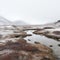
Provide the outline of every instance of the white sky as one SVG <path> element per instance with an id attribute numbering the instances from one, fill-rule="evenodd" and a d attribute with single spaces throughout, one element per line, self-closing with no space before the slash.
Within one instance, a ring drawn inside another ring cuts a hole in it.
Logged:
<path id="1" fill-rule="evenodd" d="M 0 16 L 2 16 L 12 21 L 19 20 L 21 20 L 31 24 L 40 24 L 50 22 L 52 22 L 60 19 L 60 0 L 0 0 Z"/>

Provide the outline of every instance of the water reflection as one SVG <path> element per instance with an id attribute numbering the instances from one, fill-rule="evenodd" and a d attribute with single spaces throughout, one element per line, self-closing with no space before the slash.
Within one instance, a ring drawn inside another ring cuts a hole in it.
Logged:
<path id="1" fill-rule="evenodd" d="M 29 34 L 32 34 L 32 36 L 24 38 L 28 41 L 26 42 L 33 43 L 33 45 L 35 41 L 38 42 L 39 42 L 51 48 L 52 49 L 53 49 L 55 55 L 59 57 L 60 59 L 60 46 L 57 45 L 60 44 L 60 42 L 56 41 L 53 39 L 51 39 L 41 35 L 37 35 L 32 33 L 34 31 L 31 30 L 29 31 L 25 31 Z M 53 47 L 50 47 L 51 46 Z"/>

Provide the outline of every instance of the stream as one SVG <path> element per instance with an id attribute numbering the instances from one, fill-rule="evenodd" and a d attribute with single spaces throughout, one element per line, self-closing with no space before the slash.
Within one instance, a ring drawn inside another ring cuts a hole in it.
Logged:
<path id="1" fill-rule="evenodd" d="M 29 30 L 24 32 L 27 32 L 27 34 L 31 34 L 33 35 L 25 38 L 26 39 L 28 43 L 33 43 L 34 45 L 34 42 L 39 42 L 51 48 L 56 56 L 59 58 L 58 60 L 60 60 L 60 46 L 60 42 L 53 39 L 51 39 L 41 35 L 37 35 L 32 33 L 34 31 L 31 30 Z M 51 45 L 52 45 L 52 46 L 51 47 Z"/>

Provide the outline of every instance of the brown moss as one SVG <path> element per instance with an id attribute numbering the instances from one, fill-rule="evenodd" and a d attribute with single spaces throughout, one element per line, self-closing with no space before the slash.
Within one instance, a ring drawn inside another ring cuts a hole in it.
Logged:
<path id="1" fill-rule="evenodd" d="M 53 29 L 53 27 L 45 27 L 42 29 Z"/>
<path id="2" fill-rule="evenodd" d="M 60 35 L 60 31 L 54 31 L 53 34 Z"/>

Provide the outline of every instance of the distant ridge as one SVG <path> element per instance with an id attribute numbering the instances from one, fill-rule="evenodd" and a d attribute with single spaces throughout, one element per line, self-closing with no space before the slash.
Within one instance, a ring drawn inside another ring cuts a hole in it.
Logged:
<path id="1" fill-rule="evenodd" d="M 26 23 L 21 20 L 19 20 L 12 22 L 5 18 L 1 16 L 0 17 L 0 25 L 27 25 L 27 23 Z"/>
<path id="2" fill-rule="evenodd" d="M 15 26 L 16 25 L 29 25 L 27 23 L 21 20 L 18 20 L 13 22 Z"/>
<path id="3" fill-rule="evenodd" d="M 9 20 L 1 16 L 0 17 L 0 25 L 31 25 L 21 20 L 19 20 L 12 22 Z M 60 27 L 60 20 L 56 20 L 58 21 L 46 24 L 44 24 L 41 26 L 48 27 Z"/>
<path id="4" fill-rule="evenodd" d="M 60 26 L 60 20 L 55 21 L 57 22 L 48 23 L 43 25 L 45 27 L 54 27 L 59 28 Z"/>
<path id="5" fill-rule="evenodd" d="M 10 25 L 12 22 L 1 16 L 0 17 L 0 25 Z"/>

